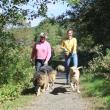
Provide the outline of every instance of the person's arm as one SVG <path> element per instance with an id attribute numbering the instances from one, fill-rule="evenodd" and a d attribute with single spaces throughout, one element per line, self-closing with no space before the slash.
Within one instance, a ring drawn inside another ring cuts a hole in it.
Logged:
<path id="1" fill-rule="evenodd" d="M 47 51 L 47 56 L 45 60 L 44 64 L 48 64 L 49 59 L 50 61 L 51 55 L 51 47 L 49 43 L 47 45 L 47 49 L 48 53 Z"/>
<path id="2" fill-rule="evenodd" d="M 64 40 L 61 44 L 61 50 L 62 48 L 65 55 L 69 55 L 69 51 L 66 47 Z"/>
<path id="3" fill-rule="evenodd" d="M 77 39 L 75 37 L 74 42 L 74 43 L 72 51 L 73 54 L 77 52 Z"/>
<path id="4" fill-rule="evenodd" d="M 36 51 L 36 45 L 35 43 L 32 49 L 31 58 L 32 61 L 35 57 Z"/>
<path id="5" fill-rule="evenodd" d="M 61 49 L 66 50 L 64 41 L 62 41 L 61 44 Z"/>

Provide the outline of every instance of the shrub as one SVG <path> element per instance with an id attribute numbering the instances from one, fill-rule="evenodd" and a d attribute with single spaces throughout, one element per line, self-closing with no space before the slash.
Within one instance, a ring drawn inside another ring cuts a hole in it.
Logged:
<path id="1" fill-rule="evenodd" d="M 96 75 L 101 76 L 106 78 L 110 78 L 110 73 L 109 75 L 110 71 L 110 59 L 109 61 L 110 57 L 110 49 L 107 49 L 106 52 L 107 52 L 106 56 L 104 56 L 102 50 L 102 46 L 97 46 L 93 49 L 95 50 L 90 50 L 95 53 L 94 54 L 93 60 L 92 60 L 88 63 L 89 67 L 90 68 L 85 69 L 84 72 L 85 72 L 88 73 L 86 72 Z"/>

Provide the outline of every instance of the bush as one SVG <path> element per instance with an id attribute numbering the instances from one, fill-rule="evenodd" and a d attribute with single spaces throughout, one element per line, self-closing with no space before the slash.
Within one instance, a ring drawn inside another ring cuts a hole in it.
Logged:
<path id="1" fill-rule="evenodd" d="M 21 89 L 30 85 L 30 83 L 29 81 L 33 74 L 33 69 L 29 61 L 30 61 L 30 46 L 27 46 L 18 44 L 14 37 L 11 33 L 7 32 L 1 32 L 0 35 L 0 102 L 3 102 L 7 100 L 13 100 L 20 96 Z"/>
<path id="2" fill-rule="evenodd" d="M 19 97 L 20 96 L 20 92 L 22 87 L 21 85 L 13 85 L 9 84 L 11 85 L 3 85 L 1 89 L 0 90 L 0 102 L 3 103 L 5 101 L 9 100 L 13 100 Z"/>
<path id="3" fill-rule="evenodd" d="M 106 52 L 107 53 L 106 56 L 104 56 L 102 50 L 102 46 L 97 46 L 94 48 L 95 49 L 90 51 L 94 52 L 93 60 L 92 60 L 88 63 L 89 67 L 90 68 L 85 69 L 84 72 L 93 74 L 97 76 L 97 75 L 100 76 L 107 78 L 110 78 L 110 73 L 109 75 L 110 71 L 110 59 L 109 61 L 110 57 L 110 49 L 107 49 Z"/>

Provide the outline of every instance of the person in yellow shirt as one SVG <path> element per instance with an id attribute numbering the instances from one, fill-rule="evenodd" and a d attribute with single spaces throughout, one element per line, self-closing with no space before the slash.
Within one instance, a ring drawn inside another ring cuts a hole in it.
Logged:
<path id="1" fill-rule="evenodd" d="M 65 57 L 65 62 L 66 76 L 66 83 L 68 84 L 69 69 L 71 61 L 72 61 L 73 66 L 77 67 L 78 66 L 78 62 L 77 49 L 77 40 L 74 36 L 73 38 L 74 32 L 72 29 L 69 29 L 67 32 L 67 38 L 66 39 L 62 41 L 61 46 L 61 47 L 64 51 Z"/>

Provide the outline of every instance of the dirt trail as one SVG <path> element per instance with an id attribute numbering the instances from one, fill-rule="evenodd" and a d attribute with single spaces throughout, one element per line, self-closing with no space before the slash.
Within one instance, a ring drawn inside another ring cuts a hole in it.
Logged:
<path id="1" fill-rule="evenodd" d="M 85 99 L 82 98 L 81 95 L 71 91 L 71 89 L 69 85 L 65 85 L 65 76 L 63 75 L 59 75 L 61 76 L 58 76 L 55 83 L 55 87 L 54 87 L 53 91 L 47 92 L 43 94 L 40 96 L 34 98 L 33 101 L 21 108 L 17 108 L 16 110 L 90 110 L 89 107 L 90 103 Z"/>

